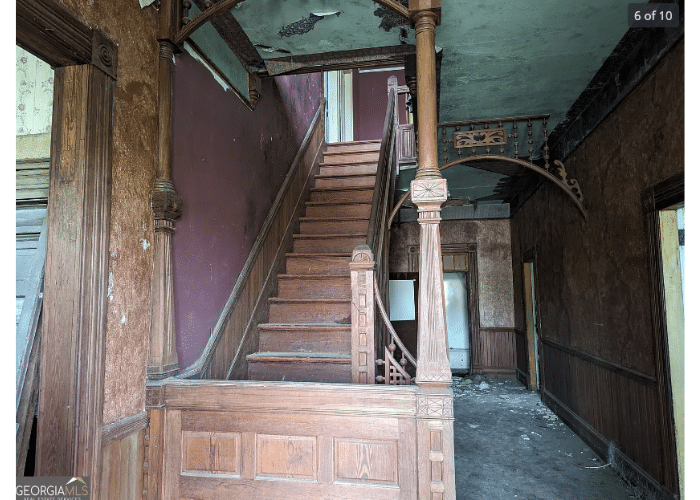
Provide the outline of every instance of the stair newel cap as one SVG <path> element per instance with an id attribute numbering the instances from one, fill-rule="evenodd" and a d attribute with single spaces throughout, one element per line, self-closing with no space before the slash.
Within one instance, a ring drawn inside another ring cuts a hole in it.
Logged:
<path id="1" fill-rule="evenodd" d="M 357 245 L 352 253 L 349 265 L 351 270 L 369 269 L 373 268 L 375 264 L 373 252 L 369 246 L 365 244 Z"/>

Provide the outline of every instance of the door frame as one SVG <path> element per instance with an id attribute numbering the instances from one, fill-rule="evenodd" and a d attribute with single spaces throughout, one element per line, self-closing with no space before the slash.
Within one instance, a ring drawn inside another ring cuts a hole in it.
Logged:
<path id="1" fill-rule="evenodd" d="M 661 245 L 661 228 L 659 211 L 670 208 L 684 201 L 684 172 L 681 172 L 647 188 L 644 193 L 642 207 L 646 223 L 649 261 L 652 328 L 655 351 L 655 367 L 658 381 L 657 385 L 661 411 L 662 453 L 661 460 L 663 468 L 664 483 L 677 494 L 680 490 L 672 391 L 670 375 L 670 364 L 668 344 L 667 317 L 665 302 L 665 294 Z"/>
<path id="2" fill-rule="evenodd" d="M 536 263 L 537 259 L 536 247 L 531 247 L 522 254 L 521 268 L 523 272 L 524 301 L 526 326 L 526 347 L 528 364 L 527 383 L 528 389 L 532 391 L 539 391 L 543 378 L 541 358 L 538 354 L 542 352 L 540 341 L 540 324 L 539 326 L 540 315 L 538 309 L 539 302 L 537 299 L 537 267 Z M 531 271 L 529 274 L 525 271 L 529 266 Z"/>
<path id="3" fill-rule="evenodd" d="M 44 291 L 43 336 L 40 353 L 41 372 L 37 434 L 36 476 L 91 476 L 91 495 L 97 496 L 101 473 L 103 408 L 111 195 L 111 167 L 114 101 L 117 64 L 117 46 L 99 30 L 85 25 L 55 0 L 16 0 L 16 44 L 50 64 L 55 69 L 51 159 L 51 186 L 49 191 L 46 265 Z"/>

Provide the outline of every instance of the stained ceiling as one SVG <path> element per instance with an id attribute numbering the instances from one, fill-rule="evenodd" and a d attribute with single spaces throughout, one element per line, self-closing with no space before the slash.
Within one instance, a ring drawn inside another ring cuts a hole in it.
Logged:
<path id="1" fill-rule="evenodd" d="M 553 131 L 628 30 L 627 17 L 628 0 L 578 0 L 574 3 L 555 0 L 528 2 L 513 0 L 443 0 L 441 22 L 436 31 L 436 45 L 442 49 L 439 72 L 439 122 L 446 122 L 516 116 L 549 114 L 547 129 Z M 388 8 L 370 0 L 245 0 L 210 24 L 192 34 L 191 39 L 238 86 L 247 80 L 247 72 L 262 76 L 354 66 L 353 61 L 363 65 L 395 64 L 412 51 L 415 37 L 402 18 Z M 453 204 L 512 204 L 517 190 L 532 190 L 537 183 L 537 175 L 522 169 L 477 168 L 460 166 L 445 171 Z M 193 0 L 191 19 L 204 9 L 203 0 Z M 511 210 L 501 211 L 499 216 L 507 216 L 517 207 L 511 206 Z M 535 145 L 537 151 L 542 142 L 540 130 Z M 405 173 L 399 189 L 408 187 Z"/>

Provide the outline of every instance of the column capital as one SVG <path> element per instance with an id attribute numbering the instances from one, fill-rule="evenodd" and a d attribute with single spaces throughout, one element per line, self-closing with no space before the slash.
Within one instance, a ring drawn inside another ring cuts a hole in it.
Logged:
<path id="1" fill-rule="evenodd" d="M 418 211 L 436 211 L 439 213 L 441 205 L 447 201 L 447 180 L 441 177 L 433 178 L 425 178 L 415 179 L 411 182 L 411 201 L 418 206 Z"/>
<path id="2" fill-rule="evenodd" d="M 181 216 L 182 212 L 182 197 L 175 192 L 172 182 L 170 180 L 158 179 L 155 184 L 154 189 L 151 195 L 151 206 L 155 220 L 167 220 L 172 222 Z"/>
<path id="3" fill-rule="evenodd" d="M 423 17 L 427 14 L 435 14 L 434 25 L 439 25 L 441 21 L 441 0 L 409 0 L 409 14 L 412 26 L 416 28 L 416 23 L 419 17 Z"/>

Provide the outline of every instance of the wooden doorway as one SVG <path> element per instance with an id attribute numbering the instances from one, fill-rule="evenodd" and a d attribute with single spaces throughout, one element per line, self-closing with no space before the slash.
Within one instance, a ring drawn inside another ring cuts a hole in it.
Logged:
<path id="1" fill-rule="evenodd" d="M 539 339 L 537 331 L 536 296 L 535 290 L 534 261 L 523 262 L 523 275 L 525 306 L 526 330 L 527 357 L 528 361 L 527 386 L 530 391 L 537 391 L 540 387 Z"/>

